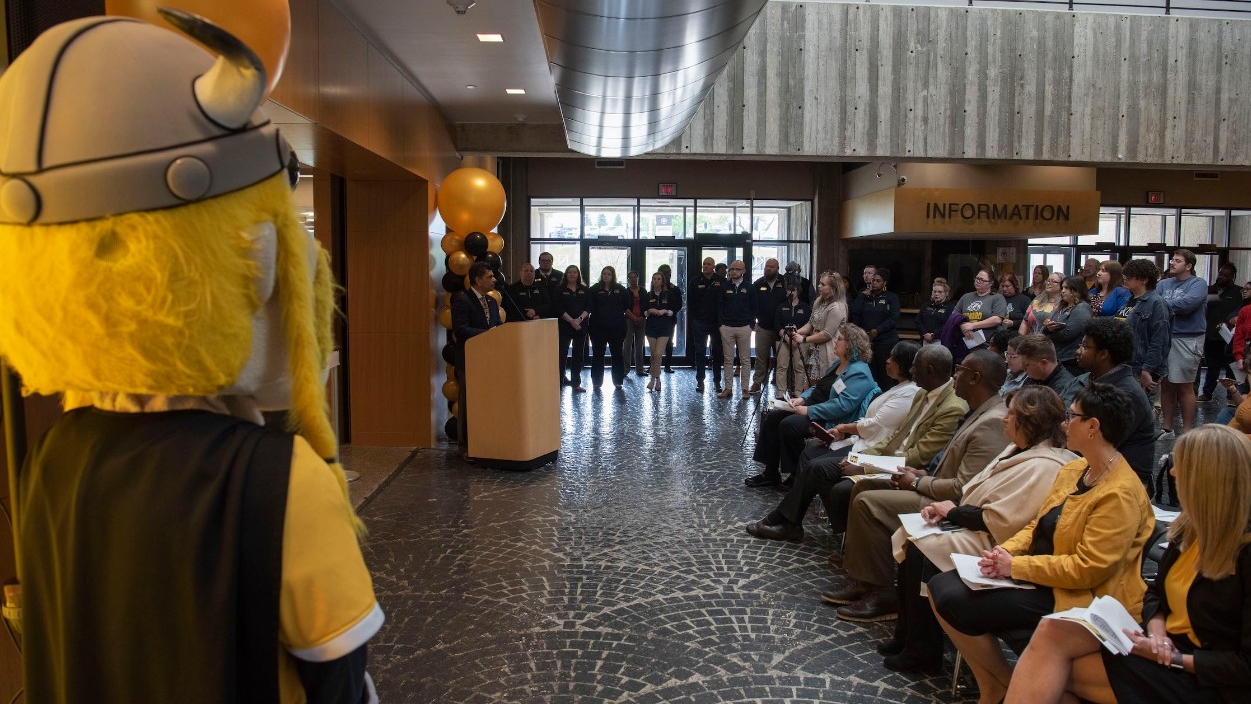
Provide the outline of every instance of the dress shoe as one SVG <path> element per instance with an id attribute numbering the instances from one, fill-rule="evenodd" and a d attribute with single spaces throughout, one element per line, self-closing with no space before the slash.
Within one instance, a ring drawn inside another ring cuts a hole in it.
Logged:
<path id="1" fill-rule="evenodd" d="M 898 653 L 886 656 L 883 661 L 883 665 L 890 670 L 903 673 L 919 672 L 929 675 L 937 675 L 941 673 L 942 667 L 942 657 L 940 652 L 936 657 L 923 657 L 910 650 L 905 649 Z"/>
<path id="2" fill-rule="evenodd" d="M 874 589 L 871 585 L 852 579 L 843 589 L 835 591 L 822 591 L 820 597 L 821 601 L 825 603 L 837 605 L 844 605 L 856 603 L 863 598 Z"/>
<path id="3" fill-rule="evenodd" d="M 879 643 L 876 647 L 878 654 L 885 656 L 898 655 L 904 651 L 904 644 L 893 637 L 890 639 Z"/>
<path id="4" fill-rule="evenodd" d="M 753 383 L 750 388 L 750 393 L 757 393 L 761 391 L 761 385 L 758 383 Z"/>
<path id="5" fill-rule="evenodd" d="M 721 383 L 719 382 L 714 382 L 714 391 L 719 394 L 723 392 L 723 388 Z"/>
<path id="6" fill-rule="evenodd" d="M 585 388 L 579 385 L 573 387 L 573 392 L 576 393 L 583 393 L 587 390 Z"/>
<path id="7" fill-rule="evenodd" d="M 855 622 L 871 622 L 894 619 L 898 616 L 898 600 L 894 587 L 874 587 L 865 597 L 854 603 L 838 608 L 836 614 L 839 619 Z"/>
<path id="8" fill-rule="evenodd" d="M 664 366 L 664 372 L 670 374 L 674 373 L 674 370 L 670 367 L 666 366 L 665 368 Z"/>
<path id="9" fill-rule="evenodd" d="M 804 536 L 803 526 L 787 523 L 772 525 L 767 524 L 764 519 L 756 523 L 747 525 L 746 529 L 748 533 L 756 537 L 775 540 L 796 541 L 802 541 Z"/>
<path id="10" fill-rule="evenodd" d="M 697 382 L 696 389 L 697 393 L 703 393 L 705 390 L 704 384 L 701 382 Z"/>
<path id="11" fill-rule="evenodd" d="M 844 554 L 842 548 L 834 548 L 827 559 L 827 563 L 832 567 L 841 569 L 843 567 L 844 559 Z"/>
<path id="12" fill-rule="evenodd" d="M 749 477 L 744 480 L 744 484 L 748 487 L 754 488 L 774 486 L 778 485 L 781 479 L 780 474 L 766 470 L 765 472 Z"/>
<path id="13" fill-rule="evenodd" d="M 718 398 L 729 398 L 732 394 L 731 389 L 727 388 L 719 392 L 717 395 Z"/>

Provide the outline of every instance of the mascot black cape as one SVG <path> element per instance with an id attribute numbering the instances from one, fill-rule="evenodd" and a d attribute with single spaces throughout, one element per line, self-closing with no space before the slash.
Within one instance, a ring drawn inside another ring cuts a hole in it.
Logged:
<path id="1" fill-rule="evenodd" d="M 366 644 L 384 622 L 358 544 L 360 525 L 351 507 L 326 409 L 323 371 L 331 349 L 332 284 L 326 256 L 296 220 L 290 197 L 296 161 L 280 132 L 258 110 L 267 83 L 262 63 L 247 46 L 201 17 L 165 10 L 171 24 L 219 54 L 216 58 L 176 32 L 131 19 L 104 17 L 69 22 L 46 31 L 0 78 L 0 354 L 20 373 L 26 392 L 63 394 L 66 414 L 32 449 L 18 477 L 16 506 L 26 699 L 30 704 L 96 702 L 183 704 L 241 702 L 361 702 L 376 699 L 365 669 Z M 287 410 L 288 429 L 263 428 L 262 410 Z"/>

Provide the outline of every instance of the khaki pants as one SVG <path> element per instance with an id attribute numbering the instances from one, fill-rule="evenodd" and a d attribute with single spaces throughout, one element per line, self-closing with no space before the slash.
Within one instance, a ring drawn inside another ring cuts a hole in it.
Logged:
<path id="1" fill-rule="evenodd" d="M 783 391 L 789 390 L 793 396 L 797 395 L 808 387 L 804 359 L 810 346 L 806 344 L 788 345 L 785 341 L 779 340 L 776 355 L 777 360 L 774 383 L 777 391 L 777 395 L 781 396 Z"/>
<path id="2" fill-rule="evenodd" d="M 758 327 L 756 331 L 756 350 L 755 369 L 753 383 L 762 387 L 767 383 L 770 357 L 779 338 L 778 332 Z"/>
<path id="3" fill-rule="evenodd" d="M 723 374 L 726 390 L 732 389 L 733 383 L 733 360 L 737 351 L 741 363 L 740 367 L 741 387 L 743 392 L 747 392 L 750 386 L 751 366 L 751 326 L 732 327 L 728 326 L 721 326 L 720 331 L 723 348 Z"/>
<path id="4" fill-rule="evenodd" d="M 665 347 L 670 339 L 670 336 L 660 337 L 656 337 L 648 336 L 647 339 L 651 354 L 650 371 L 650 376 L 654 379 L 659 379 Z"/>

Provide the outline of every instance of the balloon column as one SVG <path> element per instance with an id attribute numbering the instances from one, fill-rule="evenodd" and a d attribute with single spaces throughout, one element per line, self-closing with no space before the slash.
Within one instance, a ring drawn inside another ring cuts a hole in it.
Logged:
<path id="1" fill-rule="evenodd" d="M 505 189 L 496 177 L 484 169 L 468 167 L 458 169 L 449 174 L 437 191 L 437 210 L 449 229 L 439 244 L 446 255 L 442 288 L 447 293 L 437 320 L 448 332 L 448 340 L 441 352 L 449 373 L 441 390 L 452 415 L 443 428 L 450 440 L 457 440 L 457 415 L 464 411 L 457 406 L 460 388 L 456 373 L 456 341 L 452 332 L 450 301 L 453 296 L 469 287 L 468 271 L 476 260 L 489 263 L 500 286 L 505 282 L 501 253 L 504 246 L 504 239 L 492 230 L 501 222 L 506 206 Z M 501 303 L 499 291 L 491 291 L 488 295 Z M 501 305 L 500 314 L 503 320 L 505 313 Z"/>

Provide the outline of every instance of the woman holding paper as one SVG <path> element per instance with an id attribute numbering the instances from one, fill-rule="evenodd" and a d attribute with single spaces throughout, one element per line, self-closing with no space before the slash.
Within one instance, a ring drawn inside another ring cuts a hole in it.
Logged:
<path id="1" fill-rule="evenodd" d="M 1014 536 L 1037 512 L 1061 468 L 1077 456 L 1064 449 L 1064 407 L 1058 394 L 1046 386 L 1032 385 L 1007 394 L 1008 411 L 1003 420 L 1005 433 L 1012 443 L 965 485 L 959 506 L 951 501 L 936 502 L 922 510 L 921 517 L 928 526 L 945 525 L 944 531 L 911 538 L 895 556 L 903 559 L 896 584 L 901 607 L 893 639 L 880 646 L 886 668 L 898 671 L 936 671 L 941 665 L 943 653 L 942 633 L 927 600 L 920 595 L 920 585 L 939 572 L 953 569 L 950 553 L 977 555 Z M 900 528 L 895 545 L 909 536 Z"/>
<path id="2" fill-rule="evenodd" d="M 867 334 L 861 328 L 845 322 L 835 335 L 835 359 L 821 379 L 799 397 L 793 398 L 788 402 L 776 401 L 780 405 L 769 412 L 762 421 L 753 459 L 765 466 L 763 472 L 743 480 L 748 487 L 776 486 L 781 482 L 781 473 L 793 473 L 809 433 L 808 422 L 816 422 L 828 427 L 859 418 L 868 401 L 878 390 L 867 362 L 872 356 L 872 347 Z"/>
<path id="3" fill-rule="evenodd" d="M 1000 702 L 1007 690 L 1013 671 L 1004 657 L 995 633 L 1035 629 L 1043 616 L 1058 610 L 1088 606 L 1096 596 L 1109 595 L 1119 600 L 1136 619 L 1141 609 L 1145 585 L 1141 577 L 1141 553 L 1155 523 L 1144 486 L 1116 448 L 1129 432 L 1131 417 L 1130 402 L 1125 393 L 1108 384 L 1093 383 L 1079 392 L 1066 415 L 1067 448 L 1083 456 L 1067 464 L 1060 471 L 1036 517 L 1010 539 L 983 554 L 979 564 L 982 576 L 1030 582 L 1038 588 L 971 590 L 954 570 L 936 576 L 928 582 L 930 599 L 940 623 L 972 669 L 979 684 L 982 704 Z"/>
<path id="4" fill-rule="evenodd" d="M 1049 619 L 1043 621 L 1022 657 L 1006 701 L 1021 703 L 1075 701 L 1076 696 L 1092 702 L 1230 703 L 1247 701 L 1247 688 L 1251 683 L 1251 520 L 1251 439 L 1226 426 L 1210 424 L 1199 427 L 1178 439 L 1173 452 L 1175 474 L 1182 512 L 1169 528 L 1169 543 L 1156 578 L 1141 606 L 1146 630 L 1129 636 L 1134 648 L 1127 657 L 1110 653 L 1081 624 Z"/>

